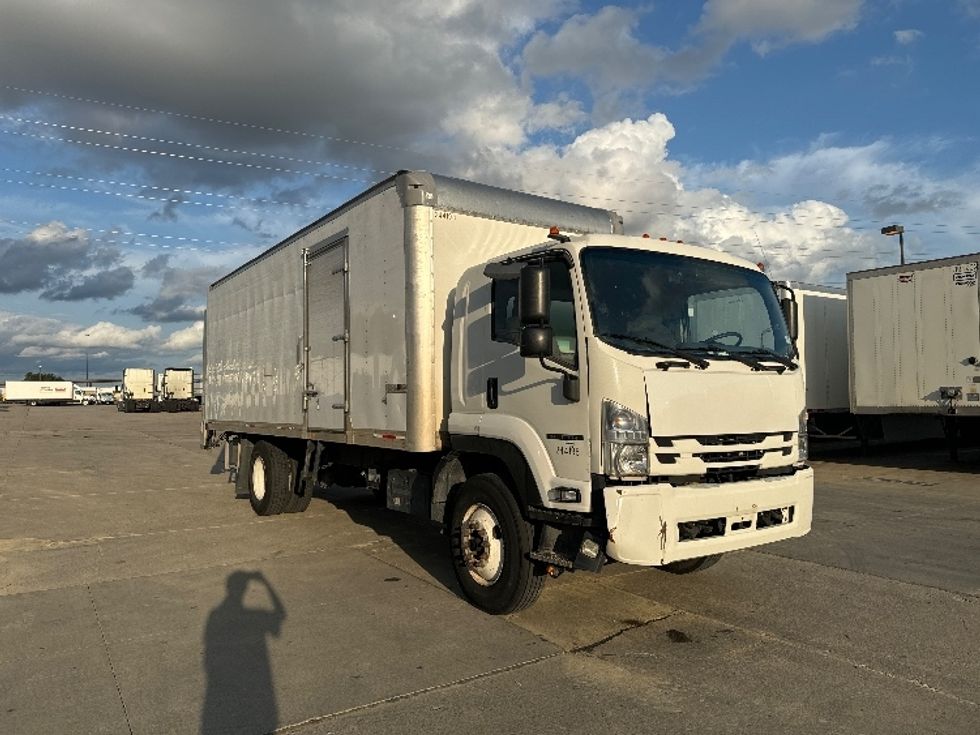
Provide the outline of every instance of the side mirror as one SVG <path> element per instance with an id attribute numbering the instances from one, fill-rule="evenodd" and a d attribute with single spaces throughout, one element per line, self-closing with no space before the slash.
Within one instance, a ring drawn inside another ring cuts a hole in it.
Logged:
<path id="1" fill-rule="evenodd" d="M 545 266 L 531 265 L 525 265 L 521 271 L 519 281 L 519 313 L 522 326 L 534 325 L 539 326 L 547 326 L 550 322 L 550 272 Z"/>
<path id="2" fill-rule="evenodd" d="M 799 327 L 798 318 L 798 304 L 794 295 L 790 291 L 790 296 L 780 299 L 780 305 L 783 316 L 786 322 L 791 340 L 795 343 L 799 335 L 798 331 Z"/>
<path id="3" fill-rule="evenodd" d="M 525 265 L 521 270 L 519 284 L 519 303 L 518 307 L 521 324 L 520 353 L 522 357 L 541 358 L 552 355 L 553 331 L 550 325 L 550 272 L 545 266 Z"/>

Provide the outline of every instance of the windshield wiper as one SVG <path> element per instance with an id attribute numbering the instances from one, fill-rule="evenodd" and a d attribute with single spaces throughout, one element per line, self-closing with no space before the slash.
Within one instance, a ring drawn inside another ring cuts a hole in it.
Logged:
<path id="1" fill-rule="evenodd" d="M 776 371 L 781 373 L 787 368 L 782 365 L 777 366 L 765 364 L 747 355 L 755 354 L 750 351 L 738 351 L 732 348 L 720 345 L 715 346 L 708 346 L 692 348 L 710 354 L 732 359 L 748 366 L 755 371 Z"/>
<path id="2" fill-rule="evenodd" d="M 698 357 L 690 352 L 684 351 L 660 342 L 642 337 L 622 334 L 599 334 L 602 338 L 627 340 L 646 345 L 680 358 L 686 360 L 700 369 L 706 369 L 709 365 L 708 361 Z"/>
<path id="3" fill-rule="evenodd" d="M 787 368 L 782 365 L 775 366 L 773 365 L 767 365 L 759 361 L 747 356 L 747 354 L 754 354 L 752 353 L 741 353 L 734 351 L 728 351 L 724 353 L 733 359 L 751 367 L 755 371 L 776 371 L 781 373 Z"/>
<path id="4" fill-rule="evenodd" d="M 796 369 L 800 366 L 791 359 L 778 354 L 766 348 L 762 348 L 745 351 L 749 354 L 760 357 L 761 359 L 773 361 L 781 364 L 791 369 Z"/>

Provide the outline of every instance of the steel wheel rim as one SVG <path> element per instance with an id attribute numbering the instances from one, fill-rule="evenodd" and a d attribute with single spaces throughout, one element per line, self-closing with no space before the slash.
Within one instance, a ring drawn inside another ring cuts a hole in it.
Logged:
<path id="1" fill-rule="evenodd" d="M 490 586 L 498 581 L 502 573 L 504 565 L 504 546 L 502 530 L 499 522 L 492 509 L 481 503 L 474 503 L 464 513 L 460 523 L 460 542 L 464 565 L 471 578 L 482 586 Z"/>
<path id="2" fill-rule="evenodd" d="M 259 501 L 262 501 L 266 493 L 265 480 L 265 465 L 263 457 L 256 457 L 253 463 L 251 483 L 253 496 Z"/>

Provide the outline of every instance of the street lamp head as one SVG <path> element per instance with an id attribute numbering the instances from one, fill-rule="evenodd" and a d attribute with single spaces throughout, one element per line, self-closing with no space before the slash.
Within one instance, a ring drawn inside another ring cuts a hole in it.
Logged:
<path id="1" fill-rule="evenodd" d="M 880 231 L 882 235 L 891 236 L 896 235 L 900 235 L 904 233 L 904 227 L 901 225 L 894 224 L 882 227 Z"/>

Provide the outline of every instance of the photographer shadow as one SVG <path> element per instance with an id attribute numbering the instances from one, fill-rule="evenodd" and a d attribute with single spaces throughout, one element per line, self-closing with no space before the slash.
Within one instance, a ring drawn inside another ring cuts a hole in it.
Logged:
<path id="1" fill-rule="evenodd" d="M 218 733 L 265 733 L 273 731 L 278 725 L 278 711 L 267 643 L 267 637 L 278 637 L 286 617 L 285 608 L 271 585 L 261 572 L 239 571 L 231 572 L 226 581 L 226 598 L 209 614 L 204 633 L 204 665 L 207 681 L 200 730 L 203 735 Z M 246 593 L 251 582 L 264 586 L 272 607 L 268 609 L 245 607 Z"/>

